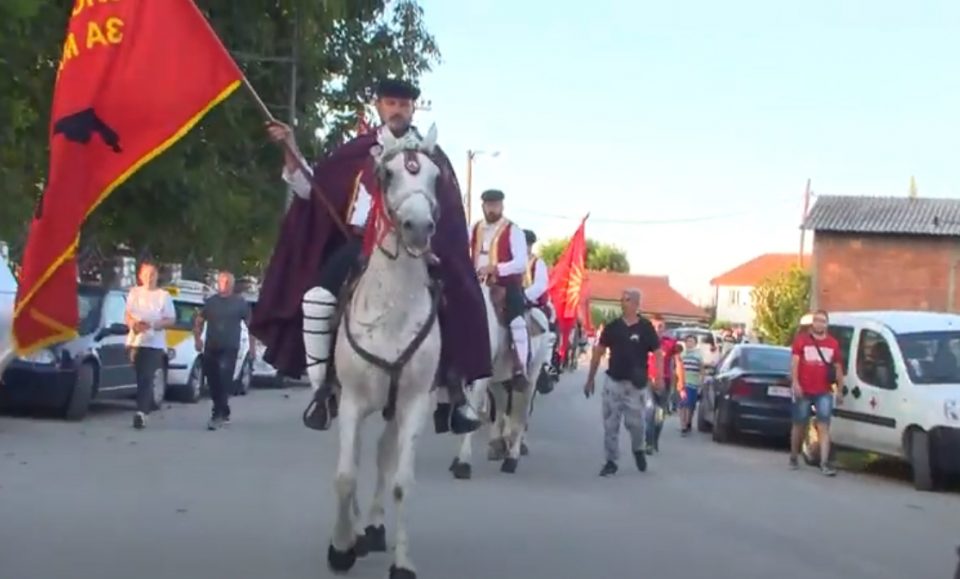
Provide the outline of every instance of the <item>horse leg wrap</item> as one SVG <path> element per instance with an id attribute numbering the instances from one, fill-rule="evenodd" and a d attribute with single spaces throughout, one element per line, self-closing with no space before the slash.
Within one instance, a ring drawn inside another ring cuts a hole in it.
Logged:
<path id="1" fill-rule="evenodd" d="M 333 329 L 333 319 L 337 305 L 337 299 L 332 293 L 321 287 L 316 287 L 307 291 L 302 301 L 303 319 L 304 343 L 306 355 L 306 369 L 312 388 L 317 390 L 325 386 L 331 349 Z"/>
<path id="2" fill-rule="evenodd" d="M 511 320 L 509 326 L 514 350 L 519 363 L 521 371 L 525 371 L 529 356 L 529 341 L 527 324 L 524 316 L 520 316 Z"/>

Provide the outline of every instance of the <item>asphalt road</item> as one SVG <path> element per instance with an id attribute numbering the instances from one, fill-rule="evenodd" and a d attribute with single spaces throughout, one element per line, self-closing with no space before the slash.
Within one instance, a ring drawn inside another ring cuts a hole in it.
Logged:
<path id="1" fill-rule="evenodd" d="M 790 472 L 782 449 L 763 445 L 717 446 L 704 434 L 681 440 L 675 421 L 667 425 L 661 455 L 653 457 L 648 473 L 637 473 L 630 460 L 621 461 L 621 473 L 611 479 L 598 479 L 602 444 L 598 399 L 583 400 L 582 375 L 567 377 L 554 393 L 538 402 L 531 429 L 530 453 L 514 476 L 501 474 L 496 463 L 476 463 L 472 481 L 454 481 L 446 470 L 455 452 L 455 439 L 426 432 L 419 441 L 417 482 L 410 511 L 411 548 L 421 579 L 733 578 L 949 579 L 954 575 L 960 538 L 960 495 L 918 493 L 902 479 L 844 472 L 830 480 L 809 469 Z M 234 401 L 234 424 L 221 432 L 204 431 L 209 401 L 193 406 L 173 404 L 153 416 L 145 432 L 131 430 L 129 407 L 100 407 L 83 423 L 0 417 L 0 579 L 311 579 L 331 576 L 324 558 L 332 524 L 336 435 L 305 430 L 298 418 L 309 392 L 300 390 L 260 391 Z M 371 495 L 374 440 L 380 426 L 368 427 L 361 486 L 364 501 Z M 358 562 L 350 577 L 385 578 L 389 560 L 381 554 Z M 478 444 L 475 455 L 483 459 L 486 451 Z"/>

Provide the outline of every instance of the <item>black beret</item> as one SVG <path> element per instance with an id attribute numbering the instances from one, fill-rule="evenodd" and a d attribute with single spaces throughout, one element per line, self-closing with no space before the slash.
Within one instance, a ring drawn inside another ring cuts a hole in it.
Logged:
<path id="1" fill-rule="evenodd" d="M 496 189 L 491 189 L 484 191 L 481 195 L 481 200 L 485 202 L 492 202 L 503 201 L 505 197 L 504 193 L 500 190 Z"/>
<path id="2" fill-rule="evenodd" d="M 536 243 L 537 237 L 535 233 L 531 230 L 525 229 L 524 232 L 526 239 L 527 244 L 531 245 Z"/>
<path id="3" fill-rule="evenodd" d="M 378 84 L 376 88 L 377 97 L 384 97 L 417 100 L 420 95 L 420 89 L 409 82 L 397 79 L 383 79 Z"/>

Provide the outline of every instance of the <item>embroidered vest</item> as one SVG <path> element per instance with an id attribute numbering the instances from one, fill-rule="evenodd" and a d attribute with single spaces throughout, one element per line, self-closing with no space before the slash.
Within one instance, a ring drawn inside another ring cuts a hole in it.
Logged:
<path id="1" fill-rule="evenodd" d="M 530 287 L 533 283 L 537 264 L 539 260 L 536 255 L 531 255 L 528 261 L 526 270 L 523 281 L 523 286 L 525 289 Z M 538 298 L 535 303 L 537 306 L 544 307 L 546 306 L 549 298 L 546 288 L 543 293 Z"/>
<path id="2" fill-rule="evenodd" d="M 475 267 L 477 267 L 480 255 L 488 255 L 488 261 L 489 265 L 495 266 L 501 263 L 512 261 L 513 256 L 510 244 L 510 236 L 513 225 L 509 220 L 504 219 L 494 232 L 488 252 L 484 250 L 484 240 L 481 230 L 482 221 L 478 221 L 474 226 L 472 233 L 473 240 L 471 254 Z M 512 275 L 498 278 L 498 285 L 510 285 L 516 283 L 522 283 L 522 275 Z"/>

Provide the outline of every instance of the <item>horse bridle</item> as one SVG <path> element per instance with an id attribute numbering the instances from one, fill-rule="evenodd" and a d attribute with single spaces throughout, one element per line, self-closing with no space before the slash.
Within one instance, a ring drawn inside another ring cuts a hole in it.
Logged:
<path id="1" fill-rule="evenodd" d="M 398 259 L 401 247 L 410 256 L 416 258 L 429 258 L 432 253 L 429 247 L 423 250 L 415 250 L 404 242 L 402 234 L 397 233 L 397 216 L 394 210 L 387 201 L 387 194 L 390 176 L 386 168 L 387 163 L 400 153 L 404 154 L 404 168 L 410 175 L 416 175 L 420 172 L 421 166 L 417 154 L 421 150 L 410 148 L 404 148 L 385 153 L 377 162 L 376 175 L 379 187 L 384 197 L 382 206 L 387 227 L 395 232 L 398 247 L 391 253 L 383 244 L 384 235 L 379 237 L 376 241 L 377 248 L 392 261 Z M 431 209 L 431 213 L 436 221 L 438 214 L 438 203 L 435 197 L 430 195 L 423 188 L 405 192 L 406 193 L 398 198 L 396 205 L 400 206 L 413 196 L 419 195 L 426 199 Z"/>

